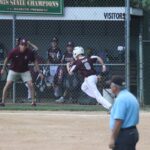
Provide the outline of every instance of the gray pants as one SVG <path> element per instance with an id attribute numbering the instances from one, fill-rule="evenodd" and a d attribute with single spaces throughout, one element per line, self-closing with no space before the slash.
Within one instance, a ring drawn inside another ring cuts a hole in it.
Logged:
<path id="1" fill-rule="evenodd" d="M 135 128 L 136 129 L 122 130 L 121 130 L 115 144 L 115 148 L 112 150 L 136 150 L 136 145 L 139 139 L 139 134 L 137 129 Z"/>

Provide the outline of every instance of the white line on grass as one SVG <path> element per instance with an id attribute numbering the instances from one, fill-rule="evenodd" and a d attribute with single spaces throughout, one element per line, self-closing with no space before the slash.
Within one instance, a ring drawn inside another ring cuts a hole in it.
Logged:
<path id="1" fill-rule="evenodd" d="M 51 116 L 60 117 L 58 116 L 67 117 L 105 117 L 110 116 L 106 113 L 107 114 L 89 114 L 75 113 L 68 112 L 64 113 L 63 111 L 63 113 L 59 112 L 60 113 L 48 112 L 0 112 L 0 116 L 3 115 L 13 115 L 11 116 L 16 115 L 29 116 L 27 115 L 32 116 Z"/>

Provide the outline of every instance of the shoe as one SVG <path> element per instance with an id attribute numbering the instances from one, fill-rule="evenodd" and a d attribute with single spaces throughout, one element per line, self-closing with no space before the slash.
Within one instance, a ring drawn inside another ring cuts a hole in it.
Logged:
<path id="1" fill-rule="evenodd" d="M 111 115 L 109 114 L 111 114 L 111 110 L 112 106 L 107 110 L 107 114 Z"/>
<path id="2" fill-rule="evenodd" d="M 109 111 L 108 109 L 107 114 L 110 115 L 111 113 L 110 109 Z"/>
<path id="3" fill-rule="evenodd" d="M 5 107 L 5 103 L 1 102 L 0 105 L 0 107 Z"/>
<path id="4" fill-rule="evenodd" d="M 36 106 L 36 102 L 32 102 L 31 106 L 35 107 Z"/>
<path id="5" fill-rule="evenodd" d="M 61 97 L 54 102 L 58 103 L 64 103 L 65 102 L 64 97 Z"/>

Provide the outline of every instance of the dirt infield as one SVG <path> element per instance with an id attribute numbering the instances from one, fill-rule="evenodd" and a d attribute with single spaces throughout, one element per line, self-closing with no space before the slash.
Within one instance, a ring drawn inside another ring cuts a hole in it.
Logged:
<path id="1" fill-rule="evenodd" d="M 108 150 L 109 132 L 110 134 L 109 127 L 109 116 L 104 112 L 42 112 L 38 111 L 34 112 L 34 111 L 29 112 L 25 111 L 0 111 L 0 150 Z M 142 112 L 141 115 L 141 122 L 139 126 L 140 136 L 140 141 L 137 147 L 137 150 L 150 150 L 150 143 L 149 145 L 150 133 L 149 127 L 150 125 L 150 113 Z"/>

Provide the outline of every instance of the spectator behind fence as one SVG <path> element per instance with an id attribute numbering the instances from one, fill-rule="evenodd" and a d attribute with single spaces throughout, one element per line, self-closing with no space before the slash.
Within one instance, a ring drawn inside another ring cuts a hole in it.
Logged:
<path id="1" fill-rule="evenodd" d="M 103 60 L 105 64 L 109 64 L 110 60 L 109 62 L 108 49 L 105 48 L 104 50 L 100 50 L 99 55 Z M 110 76 L 110 67 L 111 66 L 107 65 L 106 72 L 104 74 L 102 73 L 103 78 L 106 80 L 108 80 Z"/>
<path id="2" fill-rule="evenodd" d="M 118 59 L 120 63 L 124 63 L 125 61 L 125 47 L 123 46 L 119 46 L 117 47 L 118 55 Z"/>
<path id="3" fill-rule="evenodd" d="M 33 55 L 32 49 L 31 51 L 28 47 L 28 43 L 27 40 L 23 38 L 23 39 L 20 40 L 19 45 L 17 48 L 15 48 L 11 51 L 10 52 L 4 61 L 3 69 L 1 70 L 1 74 L 3 74 L 5 69 L 8 62 L 11 61 L 10 69 L 7 77 L 7 81 L 3 90 L 2 101 L 0 104 L 0 106 L 5 106 L 5 100 L 7 96 L 7 92 L 11 84 L 21 78 L 24 82 L 27 82 L 28 86 L 30 89 L 32 97 L 32 106 L 36 106 L 35 98 L 34 87 L 32 81 L 32 79 L 31 74 L 29 70 L 29 66 L 28 66 L 30 62 L 34 62 L 35 66 L 37 70 L 40 74 L 40 77 L 43 78 L 43 76 L 40 71 L 39 66 L 34 54 Z"/>
<path id="4" fill-rule="evenodd" d="M 0 64 L 2 64 L 4 60 L 4 58 L 5 58 L 7 53 L 7 49 L 5 48 L 4 44 L 0 42 Z M 2 81 L 6 80 L 7 72 L 5 69 L 5 73 L 2 75 L 0 75 L 0 81 Z M 2 69 L 2 65 L 0 65 L 0 71 Z"/>
<path id="5" fill-rule="evenodd" d="M 1 64 L 3 60 L 4 62 L 5 55 L 6 57 L 7 50 L 4 45 L 4 44 L 0 42 L 0 62 Z"/>
<path id="6" fill-rule="evenodd" d="M 50 72 L 50 77 L 48 83 L 49 81 L 49 84 L 53 86 L 54 91 L 54 95 L 56 98 L 59 97 L 57 90 L 58 89 L 57 85 L 54 84 L 54 76 L 56 75 L 59 64 L 61 63 L 62 53 L 59 47 L 58 42 L 59 42 L 57 37 L 54 37 L 51 42 L 51 46 L 48 50 L 48 64 L 50 64 L 50 68 L 49 66 Z"/>
<path id="7" fill-rule="evenodd" d="M 87 55 L 86 53 L 87 57 L 91 58 L 90 57 L 93 55 L 97 55 L 95 53 L 95 49 L 89 47 L 88 49 L 87 47 Z"/>
<path id="8" fill-rule="evenodd" d="M 109 62 L 109 55 L 108 54 L 109 50 L 105 48 L 104 50 L 100 50 L 99 55 L 103 60 L 105 64 L 108 64 Z M 108 66 L 107 69 L 108 71 Z"/>
<path id="9" fill-rule="evenodd" d="M 63 95 L 57 100 L 56 101 L 57 103 L 61 103 L 65 102 L 65 99 L 68 98 L 69 98 L 70 101 L 73 101 L 74 96 L 75 97 L 74 95 L 76 94 L 75 89 L 77 88 L 78 84 L 77 74 L 76 73 L 72 75 L 70 75 L 68 74 L 66 66 L 63 66 L 64 78 L 63 83 L 60 84 L 63 84 L 64 90 Z M 67 45 L 66 49 L 67 49 L 62 58 L 62 61 L 60 61 L 64 64 L 68 63 L 68 62 L 72 63 L 74 60 L 73 55 L 74 43 L 72 42 L 68 42 Z"/>

